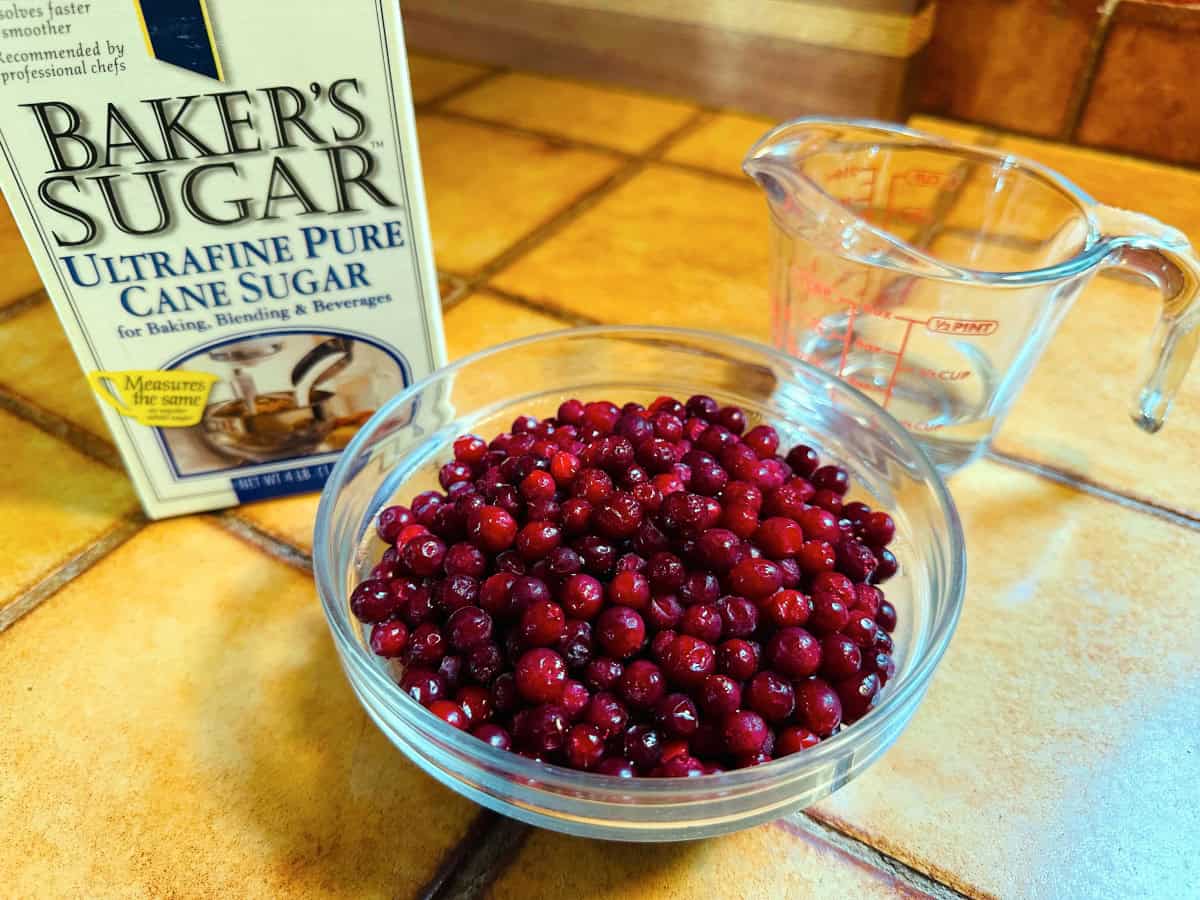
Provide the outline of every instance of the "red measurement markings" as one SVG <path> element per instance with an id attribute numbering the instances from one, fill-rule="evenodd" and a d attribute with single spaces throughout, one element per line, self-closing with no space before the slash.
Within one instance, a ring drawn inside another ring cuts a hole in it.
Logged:
<path id="1" fill-rule="evenodd" d="M 897 359 L 892 371 L 886 390 L 882 405 L 886 409 L 890 401 L 903 357 L 914 323 L 913 321 L 907 321 L 904 334 L 899 348 L 896 352 Z"/>
<path id="2" fill-rule="evenodd" d="M 998 328 L 998 322 L 994 320 L 977 320 L 943 317 L 931 317 L 925 324 L 930 333 L 975 336 L 987 336 L 993 334 Z"/>

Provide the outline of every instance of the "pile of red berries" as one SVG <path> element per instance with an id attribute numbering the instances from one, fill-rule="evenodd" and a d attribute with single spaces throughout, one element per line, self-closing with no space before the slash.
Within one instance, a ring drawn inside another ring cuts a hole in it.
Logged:
<path id="1" fill-rule="evenodd" d="M 371 573 L 352 593 L 351 610 L 370 627 L 373 652 L 402 664 L 401 688 L 446 722 L 491 744 L 532 758 L 611 775 L 694 776 L 754 765 L 810 747 L 866 714 L 895 669 L 892 638 L 897 613 L 878 586 L 896 572 L 893 518 L 860 502 L 842 502 L 850 483 L 845 469 L 821 464 L 814 449 L 799 444 L 780 457 L 778 433 L 767 424 L 750 428 L 742 410 L 696 395 L 685 404 L 665 396 L 651 404 L 565 401 L 553 419 L 520 418 L 489 442 L 469 434 L 454 441 L 454 460 L 440 468 L 441 492 L 429 491 L 380 512 L 376 531 L 389 546 Z"/>

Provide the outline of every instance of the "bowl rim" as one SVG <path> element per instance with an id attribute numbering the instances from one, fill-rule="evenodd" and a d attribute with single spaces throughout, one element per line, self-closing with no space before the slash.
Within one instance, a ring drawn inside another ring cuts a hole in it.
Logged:
<path id="1" fill-rule="evenodd" d="M 486 359 L 526 346 L 580 338 L 646 338 L 719 344 L 760 355 L 772 363 L 801 372 L 832 392 L 866 407 L 911 458 L 923 480 L 930 485 L 945 521 L 949 563 L 946 612 L 935 625 L 924 655 L 911 661 L 908 676 L 864 718 L 801 753 L 788 754 L 761 765 L 690 778 L 616 778 L 529 759 L 511 751 L 496 748 L 430 715 L 421 727 L 434 730 L 442 742 L 473 761 L 538 789 L 577 790 L 592 787 L 596 792 L 664 796 L 690 793 L 696 789 L 747 787 L 836 762 L 847 751 L 883 730 L 895 714 L 924 692 L 955 631 L 963 606 L 967 562 L 964 536 L 958 510 L 943 479 L 916 440 L 892 415 L 862 391 L 806 362 L 760 342 L 701 329 L 645 325 L 595 325 L 558 329 L 495 344 L 470 354 L 419 379 L 381 406 L 343 449 L 321 493 L 316 519 L 312 559 L 317 590 L 328 624 L 346 662 L 370 682 L 375 691 L 412 705 L 412 712 L 426 712 L 377 666 L 364 645 L 351 633 L 352 622 L 346 604 L 338 600 L 340 591 L 327 551 L 335 503 L 361 446 L 370 438 L 376 426 L 431 385 Z"/>

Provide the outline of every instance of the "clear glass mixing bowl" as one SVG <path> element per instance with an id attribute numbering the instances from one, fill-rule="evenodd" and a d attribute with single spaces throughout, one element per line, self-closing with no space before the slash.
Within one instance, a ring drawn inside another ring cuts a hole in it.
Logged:
<path id="1" fill-rule="evenodd" d="M 866 396 L 821 371 L 760 344 L 704 332 L 664 328 L 598 327 L 556 332 L 504 344 L 461 360 L 418 382 L 382 407 L 347 447 L 326 484 L 317 516 L 314 551 L 317 587 L 345 672 L 366 711 L 394 744 L 432 777 L 488 808 L 531 824 L 577 835 L 635 841 L 664 841 L 705 837 L 744 828 L 807 806 L 847 783 L 880 756 L 908 724 L 953 633 L 961 608 L 965 578 L 965 555 L 959 517 L 942 480 L 903 427 Z M 487 437 L 506 429 L 519 413 L 550 416 L 567 397 L 647 402 L 664 393 L 685 399 L 698 392 L 744 408 L 749 418 L 775 424 L 786 445 L 803 441 L 851 472 L 852 495 L 892 512 L 896 522 L 895 552 L 902 569 L 884 588 L 900 615 L 895 634 L 897 673 L 867 716 L 815 747 L 757 767 L 690 779 L 619 779 L 543 764 L 490 746 L 434 717 L 399 689 L 387 662 L 371 654 L 364 629 L 349 612 L 348 595 L 383 552 L 373 521 L 383 506 L 437 485 L 437 468 L 451 457 L 454 437 L 470 431 Z"/>

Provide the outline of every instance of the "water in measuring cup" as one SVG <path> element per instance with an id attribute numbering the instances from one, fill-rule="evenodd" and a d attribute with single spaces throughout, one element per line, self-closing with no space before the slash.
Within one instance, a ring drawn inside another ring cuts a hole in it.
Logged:
<path id="1" fill-rule="evenodd" d="M 931 353 L 928 346 L 923 351 L 912 345 L 924 342 L 912 335 L 923 323 L 882 318 L 857 310 L 836 313 L 818 320 L 811 329 L 800 333 L 792 349 L 793 354 L 837 376 L 870 396 L 904 425 L 923 447 L 936 467 L 946 474 L 966 465 L 984 452 L 996 421 L 986 410 L 987 400 L 995 391 L 995 373 L 989 361 L 964 341 L 942 353 Z M 888 344 L 898 331 L 901 344 Z M 909 332 L 905 347 L 903 333 Z"/>

